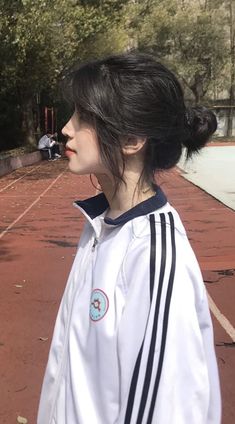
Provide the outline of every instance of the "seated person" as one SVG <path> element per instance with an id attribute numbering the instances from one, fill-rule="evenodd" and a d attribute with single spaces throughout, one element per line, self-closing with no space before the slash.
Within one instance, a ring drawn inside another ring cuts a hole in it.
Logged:
<path id="1" fill-rule="evenodd" d="M 48 133 L 43 136 L 40 139 L 38 143 L 38 149 L 44 151 L 48 151 L 49 159 L 50 160 L 55 160 L 61 157 L 59 147 L 59 145 L 57 141 L 52 138 L 57 136 L 57 133 L 52 134 Z"/>

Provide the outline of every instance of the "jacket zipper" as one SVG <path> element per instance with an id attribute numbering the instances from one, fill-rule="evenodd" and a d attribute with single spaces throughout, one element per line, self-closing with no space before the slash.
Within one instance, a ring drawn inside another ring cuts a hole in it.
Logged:
<path id="1" fill-rule="evenodd" d="M 98 239 L 95 235 L 94 240 L 92 247 L 92 251 L 94 252 L 95 248 L 98 243 Z"/>

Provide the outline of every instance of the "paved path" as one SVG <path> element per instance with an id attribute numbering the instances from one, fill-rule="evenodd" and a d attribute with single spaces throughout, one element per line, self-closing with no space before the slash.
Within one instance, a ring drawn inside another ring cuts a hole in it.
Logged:
<path id="1" fill-rule="evenodd" d="M 0 424 L 16 423 L 17 415 L 26 417 L 29 424 L 35 424 L 39 395 L 55 319 L 63 289 L 76 251 L 76 246 L 84 220 L 72 204 L 73 199 L 94 195 L 95 189 L 91 186 L 89 178 L 77 176 L 68 172 L 66 160 L 52 162 L 43 162 L 37 165 L 18 170 L 0 179 L 0 286 L 1 290 L 0 305 L 0 352 L 1 374 L 0 397 Z M 177 169 L 160 177 L 160 181 L 171 202 L 179 211 L 199 260 L 210 296 L 215 330 L 215 340 L 221 377 L 224 409 L 223 416 L 223 424 L 234 424 L 235 376 L 235 364 L 234 351 L 232 347 L 235 316 L 234 306 L 235 284 L 234 270 L 235 266 L 235 219 L 233 211 L 184 179 Z"/>
<path id="2" fill-rule="evenodd" d="M 35 424 L 40 389 L 55 319 L 60 300 L 75 253 L 83 221 L 77 210 L 72 205 L 73 200 L 78 196 L 84 198 L 94 194 L 95 190 L 89 183 L 89 178 L 76 178 L 67 171 L 67 162 L 63 161 L 43 162 L 39 166 L 22 168 L 0 179 L 0 273 L 1 277 L 0 316 L 0 354 L 1 374 L 0 397 L 0 424 L 14 424 L 18 415 L 26 417 L 29 424 Z"/>
<path id="3" fill-rule="evenodd" d="M 182 158 L 179 164 L 180 168 L 184 171 L 184 177 L 198 186 L 235 211 L 235 145 L 216 145 L 216 144 L 204 148 L 201 152 L 186 163 L 185 162 L 184 158 Z"/>

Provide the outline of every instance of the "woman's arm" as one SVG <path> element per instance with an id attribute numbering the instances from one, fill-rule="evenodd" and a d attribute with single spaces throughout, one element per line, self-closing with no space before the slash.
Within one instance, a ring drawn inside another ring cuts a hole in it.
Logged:
<path id="1" fill-rule="evenodd" d="M 156 252 L 154 286 L 151 299 L 150 292 L 149 252 L 150 240 L 143 239 L 135 240 L 138 245 L 129 252 L 129 258 L 126 262 L 125 271 L 126 285 L 130 286 L 127 296 L 127 302 L 119 332 L 120 366 L 122 372 L 121 379 L 121 386 L 128 385 L 128 390 L 123 394 L 120 417 L 118 423 L 131 424 L 157 423 L 162 424 L 219 424 L 221 420 L 220 393 L 218 375 L 213 340 L 213 331 L 207 303 L 205 288 L 197 262 L 185 235 L 178 232 L 167 214 L 163 215 L 156 238 Z M 148 295 L 146 299 L 146 290 Z"/>

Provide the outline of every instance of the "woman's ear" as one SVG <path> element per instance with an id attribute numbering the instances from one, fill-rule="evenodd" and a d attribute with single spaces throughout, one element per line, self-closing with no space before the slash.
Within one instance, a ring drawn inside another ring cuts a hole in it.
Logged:
<path id="1" fill-rule="evenodd" d="M 126 139 L 122 147 L 123 154 L 126 155 L 132 155 L 136 154 L 141 151 L 144 147 L 146 143 L 146 138 L 132 137 L 131 136 L 127 138 Z"/>

